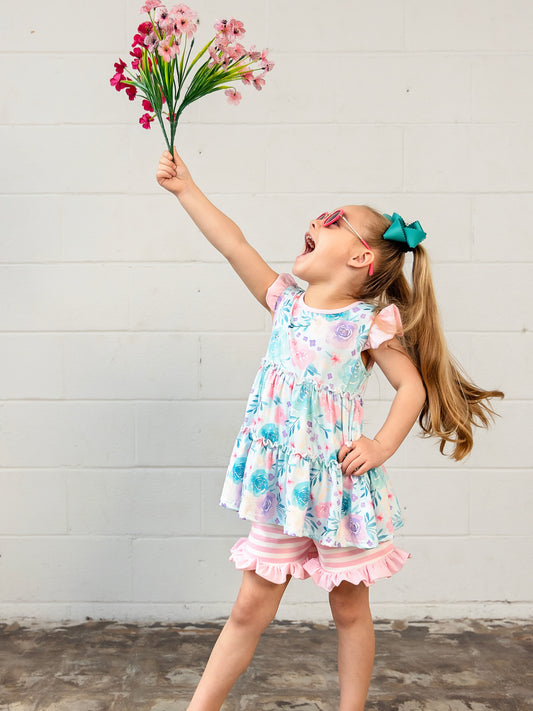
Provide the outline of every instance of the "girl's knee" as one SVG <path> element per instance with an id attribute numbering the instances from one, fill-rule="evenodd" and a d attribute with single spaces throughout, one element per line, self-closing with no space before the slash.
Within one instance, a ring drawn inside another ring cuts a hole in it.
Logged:
<path id="1" fill-rule="evenodd" d="M 367 620 L 371 616 L 369 602 L 369 591 L 367 586 L 363 582 L 358 585 L 354 585 L 345 581 L 331 591 L 329 595 L 329 600 L 333 618 L 336 626 L 349 626 L 363 620 Z"/>
<path id="2" fill-rule="evenodd" d="M 233 606 L 230 617 L 233 623 L 242 626 L 248 626 L 265 629 L 275 617 L 281 597 L 286 586 L 272 583 L 263 579 L 256 580 L 249 577 L 248 581 L 244 580 L 236 601 Z"/>

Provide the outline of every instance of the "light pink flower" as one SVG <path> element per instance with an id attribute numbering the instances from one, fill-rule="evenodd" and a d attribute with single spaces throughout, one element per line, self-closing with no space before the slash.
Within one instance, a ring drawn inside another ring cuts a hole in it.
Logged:
<path id="1" fill-rule="evenodd" d="M 261 90 L 265 84 L 264 75 L 265 74 L 260 74 L 262 75 L 257 76 L 253 79 L 253 83 L 255 87 L 257 90 Z"/>
<path id="2" fill-rule="evenodd" d="M 179 4 L 174 6 L 170 9 L 170 13 L 174 15 L 183 16 L 191 20 L 195 20 L 197 17 L 197 12 L 192 10 L 190 7 L 184 4 Z"/>
<path id="3" fill-rule="evenodd" d="M 170 62 L 179 52 L 179 46 L 174 40 L 173 34 L 160 41 L 157 48 L 159 54 L 166 62 Z"/>
<path id="4" fill-rule="evenodd" d="M 209 67 L 212 67 L 223 62 L 223 58 L 222 54 L 218 51 L 216 46 L 211 45 L 208 50 L 209 54 L 211 58 L 211 62 L 209 63 Z"/>
<path id="5" fill-rule="evenodd" d="M 227 23 L 226 29 L 226 33 L 229 38 L 235 40 L 245 34 L 244 23 L 233 18 Z"/>
<path id="6" fill-rule="evenodd" d="M 193 36 L 197 29 L 197 24 L 192 20 L 184 16 L 175 16 L 173 19 L 173 29 L 174 33 L 180 35 L 185 34 L 190 38 Z"/>
<path id="7" fill-rule="evenodd" d="M 140 117 L 139 122 L 140 124 L 141 122 L 142 127 L 146 129 L 150 129 L 151 127 L 150 125 L 152 121 L 153 121 L 155 117 L 147 113 L 144 114 L 144 115 Z"/>
<path id="8" fill-rule="evenodd" d="M 246 85 L 250 85 L 253 80 L 254 77 L 253 72 L 249 71 L 244 73 L 241 78 L 243 83 Z"/>
<path id="9" fill-rule="evenodd" d="M 242 98 L 242 96 L 238 91 L 233 88 L 234 89 L 229 89 L 225 91 L 225 95 L 228 97 L 228 101 L 229 103 L 234 105 L 238 105 Z"/>
<path id="10" fill-rule="evenodd" d="M 215 24 L 214 25 L 215 30 L 219 33 L 224 34 L 226 33 L 227 21 L 228 20 L 223 19 L 221 20 L 216 20 Z"/>
<path id="11" fill-rule="evenodd" d="M 144 44 L 147 48 L 150 53 L 153 53 L 157 47 L 159 43 L 159 39 L 156 33 L 152 32 L 144 38 Z"/>
<path id="12" fill-rule="evenodd" d="M 141 7 L 140 12 L 141 13 L 149 13 L 152 9 L 156 8 L 161 7 L 162 3 L 158 0 L 147 0 L 145 4 Z"/>
<path id="13" fill-rule="evenodd" d="M 228 54 L 235 62 L 243 58 L 248 54 L 244 46 L 238 43 L 235 46 L 229 49 Z"/>
<path id="14" fill-rule="evenodd" d="M 252 45 L 249 50 L 248 52 L 249 56 L 252 61 L 256 61 L 260 60 L 262 55 L 261 52 L 255 50 L 255 45 Z"/>
<path id="15" fill-rule="evenodd" d="M 268 59 L 268 49 L 263 49 L 262 53 L 261 54 L 261 61 L 262 67 L 266 72 L 271 71 L 275 64 Z"/>

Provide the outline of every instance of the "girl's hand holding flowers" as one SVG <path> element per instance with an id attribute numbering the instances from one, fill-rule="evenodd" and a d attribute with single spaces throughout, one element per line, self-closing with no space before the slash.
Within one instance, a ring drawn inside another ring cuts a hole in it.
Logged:
<path id="1" fill-rule="evenodd" d="M 351 443 L 351 442 L 344 443 L 338 453 L 338 460 L 341 465 L 342 472 L 345 476 L 354 475 L 360 476 L 365 473 L 370 469 L 377 467 L 384 463 L 389 456 L 382 444 L 374 439 L 370 439 L 363 436 Z"/>
<path id="2" fill-rule="evenodd" d="M 156 174 L 157 182 L 164 188 L 175 195 L 177 197 L 187 189 L 193 182 L 190 174 L 185 164 L 178 155 L 174 146 L 174 157 L 169 151 L 165 151 L 161 156 Z"/>

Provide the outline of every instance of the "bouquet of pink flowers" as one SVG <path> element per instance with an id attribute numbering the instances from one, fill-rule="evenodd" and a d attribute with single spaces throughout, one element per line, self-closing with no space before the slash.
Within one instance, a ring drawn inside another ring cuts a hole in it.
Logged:
<path id="1" fill-rule="evenodd" d="M 252 47 L 248 50 L 239 42 L 245 33 L 244 24 L 236 19 L 217 20 L 214 26 L 216 34 L 190 61 L 198 24 L 197 13 L 183 3 L 167 9 L 159 0 L 147 0 L 139 12 L 148 14 L 150 20 L 140 24 L 132 45 L 132 71 L 127 69 L 127 64 L 121 59 L 114 65 L 116 71 L 110 82 L 118 91 L 125 90 L 130 100 L 134 100 L 138 94 L 143 100 L 142 104 L 145 112 L 138 121 L 144 128 L 149 129 L 156 116 L 161 126 L 169 151 L 173 153 L 172 148 L 179 118 L 186 106 L 206 95 L 224 89 L 229 102 L 237 105 L 242 97 L 232 84 L 239 81 L 261 90 L 265 83 L 265 74 L 275 66 L 267 57 L 267 50 L 257 51 Z M 168 136 L 163 119 L 164 114 L 170 125 L 170 136 Z"/>

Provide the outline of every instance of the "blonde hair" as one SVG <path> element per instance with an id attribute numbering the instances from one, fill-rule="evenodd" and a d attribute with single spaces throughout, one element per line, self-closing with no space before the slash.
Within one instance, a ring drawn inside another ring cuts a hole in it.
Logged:
<path id="1" fill-rule="evenodd" d="M 473 426 L 488 427 L 496 414 L 490 402 L 490 398 L 503 398 L 504 394 L 497 390 L 485 390 L 476 386 L 449 352 L 442 328 L 433 286 L 428 255 L 421 243 L 413 251 L 412 286 L 404 275 L 406 244 L 383 239 L 383 234 L 392 223 L 375 209 L 365 205 L 369 212 L 363 235 L 375 253 L 374 273 L 365 283 L 361 299 L 374 301 L 380 309 L 389 304 L 395 304 L 399 309 L 402 319 L 404 334 L 399 339 L 421 375 L 426 391 L 426 400 L 418 419 L 423 434 L 440 439 L 440 452 L 444 455 L 446 443 L 454 445 L 449 456 L 458 461 L 468 455 L 473 445 Z"/>

